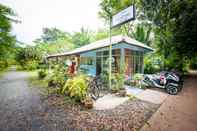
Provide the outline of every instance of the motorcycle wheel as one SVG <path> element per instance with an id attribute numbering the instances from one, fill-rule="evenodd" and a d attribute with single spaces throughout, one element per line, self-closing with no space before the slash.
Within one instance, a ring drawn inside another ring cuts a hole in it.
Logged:
<path id="1" fill-rule="evenodd" d="M 172 85 L 168 84 L 166 86 L 166 92 L 171 95 L 176 95 L 178 92 L 178 88 Z"/>

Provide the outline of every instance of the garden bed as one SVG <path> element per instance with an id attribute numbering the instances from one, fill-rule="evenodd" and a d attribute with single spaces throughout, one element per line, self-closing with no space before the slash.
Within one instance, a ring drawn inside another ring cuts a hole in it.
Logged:
<path id="1" fill-rule="evenodd" d="M 61 125 L 64 129 L 83 130 L 112 130 L 116 131 L 123 130 L 127 131 L 136 129 L 137 130 L 145 123 L 152 114 L 156 111 L 159 106 L 159 105 L 154 104 L 143 101 L 137 99 L 133 100 L 130 100 L 117 107 L 113 109 L 107 110 L 96 110 L 92 109 L 90 110 L 86 109 L 81 105 L 70 100 L 62 96 L 54 95 L 50 95 L 47 99 L 43 100 L 44 104 L 47 105 L 48 109 L 46 113 L 51 114 L 56 114 L 52 116 L 59 119 L 61 119 L 63 125 Z"/>
<path id="2" fill-rule="evenodd" d="M 84 105 L 75 101 L 68 96 L 60 95 L 55 94 L 57 93 L 51 93 L 46 95 L 47 85 L 45 81 L 36 79 L 34 74 L 30 79 L 31 83 L 31 87 L 40 87 L 36 90 L 43 92 L 41 97 L 44 110 L 45 111 L 39 114 L 43 114 L 39 117 L 47 123 L 46 127 L 50 130 L 50 126 L 55 124 L 56 130 L 73 130 L 71 131 L 80 130 L 87 130 L 87 131 L 91 130 L 98 131 L 102 130 L 109 131 L 117 131 L 121 130 L 125 131 L 134 130 L 139 130 L 145 123 L 149 118 L 157 109 L 159 105 L 151 103 L 136 99 L 127 100 L 126 102 L 112 109 L 101 110 L 89 109 L 85 108 Z"/>

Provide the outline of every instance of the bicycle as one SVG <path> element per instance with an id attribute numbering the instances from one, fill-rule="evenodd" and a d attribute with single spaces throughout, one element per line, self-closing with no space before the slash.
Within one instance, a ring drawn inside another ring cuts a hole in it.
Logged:
<path id="1" fill-rule="evenodd" d="M 89 93 L 92 99 L 96 100 L 100 97 L 100 93 L 101 85 L 100 76 L 95 76 L 97 77 L 93 77 L 93 78 L 89 80 L 88 89 L 89 89 Z"/>

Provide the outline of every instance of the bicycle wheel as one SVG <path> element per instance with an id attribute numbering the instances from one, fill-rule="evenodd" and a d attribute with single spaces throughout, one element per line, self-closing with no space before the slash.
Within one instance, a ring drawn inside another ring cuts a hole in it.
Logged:
<path id="1" fill-rule="evenodd" d="M 91 97 L 95 100 L 99 98 L 100 93 L 99 89 L 95 84 L 92 88 L 91 86 L 91 94 L 90 92 Z"/>

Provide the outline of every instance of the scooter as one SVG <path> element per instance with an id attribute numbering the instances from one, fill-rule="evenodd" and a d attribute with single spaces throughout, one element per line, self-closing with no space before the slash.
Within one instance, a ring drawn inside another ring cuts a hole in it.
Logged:
<path id="1" fill-rule="evenodd" d="M 166 92 L 172 95 L 176 95 L 182 88 L 182 82 L 180 78 L 177 73 L 171 72 L 163 72 L 159 73 L 151 75 L 144 75 L 143 84 L 144 82 L 145 86 L 157 87 L 158 88 L 166 89 Z"/>

